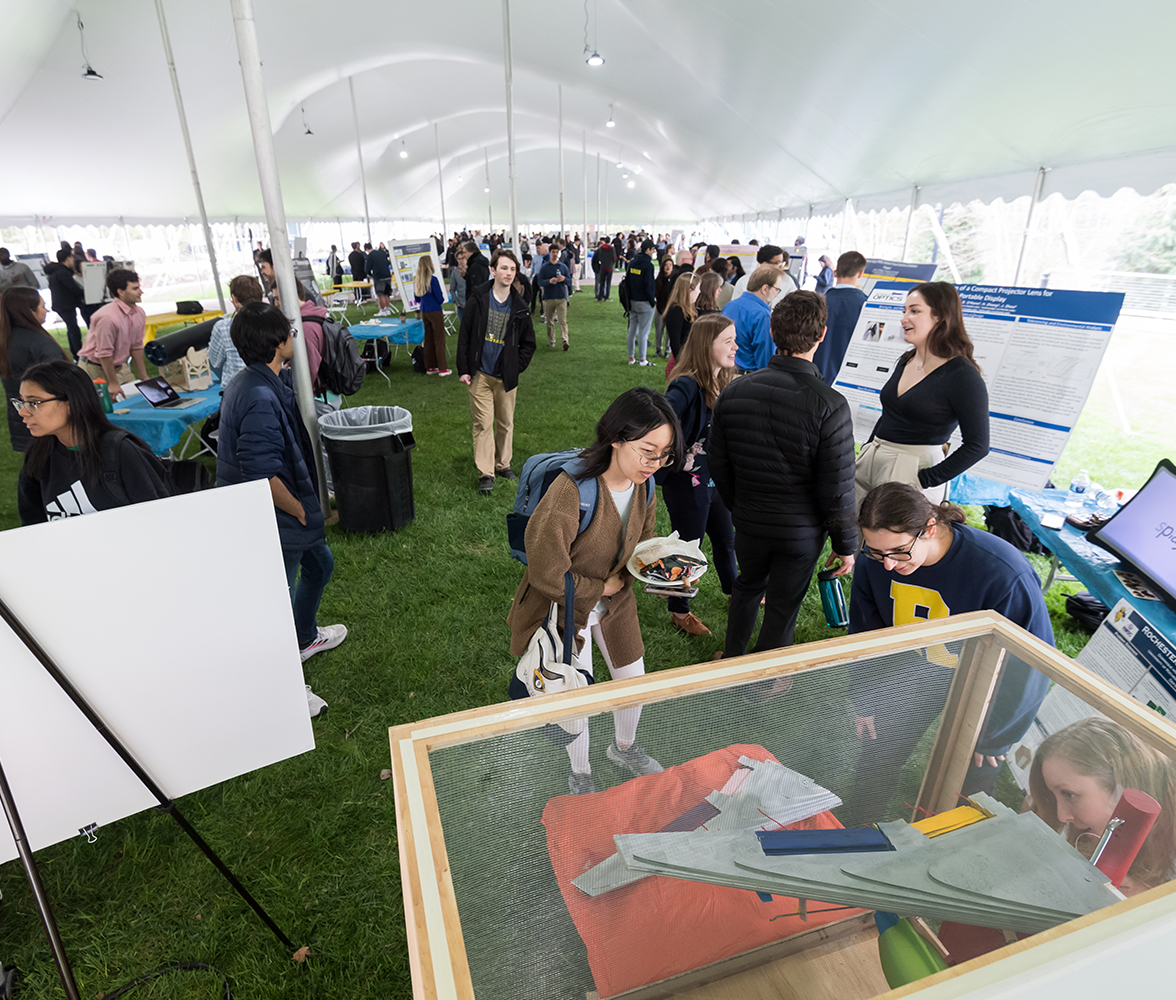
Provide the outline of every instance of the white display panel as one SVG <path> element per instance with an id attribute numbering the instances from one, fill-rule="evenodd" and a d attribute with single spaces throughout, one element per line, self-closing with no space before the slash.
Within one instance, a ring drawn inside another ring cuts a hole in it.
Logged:
<path id="1" fill-rule="evenodd" d="M 0 597 L 167 794 L 174 798 L 312 749 L 314 743 L 269 484 L 259 481 L 0 532 Z M 0 624 L 0 701 L 4 706 L 0 756 L 33 850 L 70 838 L 92 823 L 101 827 L 157 803 L 8 627 Z M 0 862 L 18 857 L 8 824 L 0 820 Z"/>

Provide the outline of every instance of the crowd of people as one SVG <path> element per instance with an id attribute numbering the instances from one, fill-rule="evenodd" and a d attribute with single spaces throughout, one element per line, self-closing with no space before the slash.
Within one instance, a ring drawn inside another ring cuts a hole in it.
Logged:
<path id="1" fill-rule="evenodd" d="M 615 274 L 623 276 L 628 364 L 650 367 L 650 356 L 667 358 L 665 392 L 639 386 L 620 395 L 599 418 L 594 442 L 546 489 L 526 528 L 528 564 L 509 611 L 512 655 L 521 656 L 573 578 L 577 666 L 591 675 L 593 645 L 613 678 L 636 677 L 645 671 L 645 650 L 628 561 L 638 543 L 654 537 L 659 498 L 681 539 L 708 539 L 719 586 L 729 602 L 720 658 L 745 654 L 764 608 L 753 652 L 791 645 L 801 604 L 820 562 L 836 576 L 850 576 L 849 631 L 857 633 L 973 610 L 994 609 L 1050 644 L 1054 638 L 1038 579 L 1023 555 L 1002 539 L 966 525 L 962 511 L 946 500 L 946 484 L 988 454 L 988 397 L 954 286 L 940 281 L 911 286 L 900 321 L 907 348 L 881 394 L 881 415 L 868 442 L 856 456 L 849 405 L 833 384 L 866 297 L 859 287 L 867 261 L 855 250 L 820 259 L 815 291 L 804 289 L 783 247 L 756 246 L 754 268 L 712 244 L 680 247 L 666 235 L 616 233 L 588 251 L 579 237 L 526 237 L 513 249 L 498 235 L 435 237 L 443 272 L 422 256 L 413 285 L 425 325 L 424 354 L 428 374 L 450 375 L 442 310 L 448 294 L 457 306 L 456 370 L 469 395 L 477 489 L 488 494 L 499 479 L 514 481 L 513 430 L 517 386 L 537 350 L 536 321 L 546 327 L 549 348 L 569 351 L 568 302 L 591 267 L 596 301 L 610 300 Z M 75 248 L 63 246 L 48 274 L 53 307 L 66 321 L 68 352 L 45 330 L 46 306 L 34 282 L 0 249 L 0 357 L 12 446 L 25 454 L 18 487 L 22 523 L 34 523 L 168 496 L 167 472 L 143 442 L 110 423 L 93 388 L 98 381 L 118 400 L 126 382 L 146 378 L 139 275 L 116 267 L 106 275 L 110 301 L 89 315 L 84 340 L 68 326 L 76 308 Z M 218 486 L 263 479 L 270 485 L 302 660 L 342 643 L 348 629 L 317 624 L 318 606 L 333 570 L 311 445 L 297 407 L 288 363 L 293 353 L 291 324 L 282 311 L 269 251 L 258 247 L 258 275 L 239 275 L 228 285 L 235 312 L 214 327 L 208 354 L 223 391 L 216 456 Z M 849 691 L 860 749 L 853 807 L 863 822 L 881 817 L 899 774 L 944 703 L 955 665 L 946 649 L 939 657 L 852 670 Z M 1121 783 L 1116 766 L 1169 802 L 1176 793 L 1170 762 L 1153 759 L 1127 736 L 1093 724 L 1050 737 L 1033 765 L 1033 802 L 1048 821 L 1074 839 L 1095 831 Z M 1011 659 L 987 717 L 962 791 L 993 790 L 1000 763 L 1028 729 L 1049 687 L 1045 677 Z M 637 741 L 640 708 L 618 710 L 608 758 L 637 776 L 662 770 Z M 391 263 L 387 247 L 354 244 L 348 259 L 353 281 L 370 280 L 379 315 L 390 309 Z M 297 285 L 312 374 L 318 369 L 326 311 L 314 290 Z M 1132 873 L 1143 887 L 1171 873 L 1176 850 L 1171 822 Z M 594 791 L 586 728 L 567 743 L 572 794 Z M 683 595 L 667 601 L 672 624 L 691 637 L 713 634 Z M 580 484 L 594 479 L 599 500 L 589 525 L 580 524 Z M 757 699 L 785 695 L 789 680 L 756 687 Z M 332 246 L 327 277 L 341 282 L 343 261 Z M 308 708 L 316 716 L 327 704 L 307 687 Z M 946 443 L 958 428 L 964 444 L 953 452 Z M 1075 784 L 1094 802 L 1080 811 Z"/>

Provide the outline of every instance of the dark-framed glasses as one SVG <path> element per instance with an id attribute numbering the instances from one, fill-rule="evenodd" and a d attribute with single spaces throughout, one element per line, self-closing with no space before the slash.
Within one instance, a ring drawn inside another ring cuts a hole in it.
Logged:
<path id="1" fill-rule="evenodd" d="M 48 397 L 44 399 L 34 400 L 25 400 L 18 397 L 9 397 L 9 401 L 18 414 L 23 410 L 27 408 L 31 413 L 36 414 L 39 406 L 44 403 L 52 401 L 67 401 L 62 397 Z"/>
<path id="2" fill-rule="evenodd" d="M 903 562 L 910 561 L 913 547 L 924 533 L 925 529 L 920 529 L 910 544 L 904 548 L 882 552 L 872 549 L 863 542 L 859 553 L 869 559 L 881 562 L 889 559 L 894 562 Z"/>
<path id="3" fill-rule="evenodd" d="M 669 464 L 673 459 L 672 453 L 668 452 L 658 455 L 651 454 L 639 448 L 631 442 L 626 442 L 633 451 L 637 454 L 642 465 L 655 468 L 660 468 Z"/>

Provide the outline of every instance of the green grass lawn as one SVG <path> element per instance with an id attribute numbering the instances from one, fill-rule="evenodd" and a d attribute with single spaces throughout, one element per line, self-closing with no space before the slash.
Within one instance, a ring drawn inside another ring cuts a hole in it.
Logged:
<path id="1" fill-rule="evenodd" d="M 374 373 L 351 403 L 397 404 L 413 412 L 416 521 L 400 533 L 363 537 L 327 529 L 337 568 L 323 600 L 320 622 L 345 622 L 351 632 L 346 644 L 307 663 L 306 678 L 331 708 L 315 725 L 316 750 L 192 795 L 180 803 L 186 814 L 297 943 L 311 946 L 311 961 L 297 965 L 169 819 L 151 810 L 100 830 L 96 845 L 78 839 L 40 851 L 37 856 L 83 996 L 96 996 L 157 965 L 184 960 L 208 961 L 231 975 L 238 997 L 273 998 L 324 997 L 385 998 L 411 995 L 392 792 L 380 771 L 389 766 L 388 726 L 504 700 L 512 662 L 505 618 L 523 568 L 508 556 L 504 520 L 513 503 L 514 485 L 500 482 L 490 497 L 477 494 L 466 390 L 457 379 L 416 376 L 403 350 L 390 368 L 391 386 Z M 596 420 L 615 395 L 639 383 L 664 388 L 663 368 L 628 367 L 623 318 L 616 302 L 598 305 L 586 291 L 574 297 L 569 309 L 572 350 L 550 350 L 540 326 L 539 349 L 519 388 L 514 445 L 516 471 L 532 453 L 582 446 L 591 441 Z M 61 989 L 21 871 L 14 862 L 0 869 L 0 959 L 26 972 L 22 998 L 57 997 Z M 663 601 L 639 595 L 648 669 L 662 670 L 706 660 L 721 646 L 727 604 L 714 574 L 707 575 L 693 610 L 717 632 L 714 638 L 692 639 L 672 628 Z M 731 719 L 746 724 L 748 739 L 776 740 L 804 719 L 845 713 L 844 697 L 807 691 L 800 682 L 789 710 L 732 711 Z M 216 992 L 210 977 L 187 973 L 139 989 L 139 997 L 208 997 Z M 0 454 L 0 529 L 18 525 L 15 491 L 19 457 L 4 449 Z M 814 589 L 801 609 L 798 643 L 830 637 Z M 1056 588 L 1049 601 L 1061 649 L 1073 656 L 1085 642 L 1086 634 L 1068 625 Z M 202 633 L 210 658 L 246 621 L 206 621 Z M 651 749 L 671 756 L 710 749 L 705 714 L 699 712 L 697 744 L 672 750 L 651 730 Z M 566 760 L 532 790 L 553 795 L 566 786 Z M 594 761 L 600 758 L 610 731 L 607 725 L 595 739 Z M 834 753 L 825 764 L 843 772 L 845 763 Z M 670 531 L 664 510 L 659 510 L 659 530 Z M 130 540 L 135 551 L 159 543 Z M 602 768 L 607 784 L 621 776 Z"/>

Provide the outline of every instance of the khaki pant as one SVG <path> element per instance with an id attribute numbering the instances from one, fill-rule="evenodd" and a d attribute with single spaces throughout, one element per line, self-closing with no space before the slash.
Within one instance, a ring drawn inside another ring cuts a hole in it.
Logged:
<path id="1" fill-rule="evenodd" d="M 102 366 L 84 358 L 78 358 L 78 364 L 92 380 L 99 379 L 106 379 L 106 374 Z M 136 377 L 128 363 L 124 362 L 114 366 L 115 374 L 120 384 L 135 381 Z"/>
<path id="2" fill-rule="evenodd" d="M 567 319 L 567 297 L 554 299 L 547 299 L 543 300 L 544 315 L 547 325 L 548 339 L 551 346 L 555 346 L 555 330 L 553 324 L 553 319 L 558 323 L 561 329 L 563 343 L 569 343 Z"/>
<path id="3" fill-rule="evenodd" d="M 472 434 L 475 463 L 481 477 L 493 477 L 498 471 L 510 468 L 513 443 L 513 417 L 517 390 L 505 391 L 501 379 L 479 372 L 472 378 L 469 388 L 469 395 L 473 426 Z"/>
<path id="4" fill-rule="evenodd" d="M 932 504 L 938 504 L 947 498 L 948 483 L 925 489 L 919 484 L 918 475 L 920 470 L 937 464 L 942 461 L 946 453 L 944 445 L 903 445 L 876 438 L 863 446 L 856 460 L 855 483 L 855 510 L 859 511 L 866 495 L 875 487 L 886 482 L 902 482 L 919 488 Z"/>

